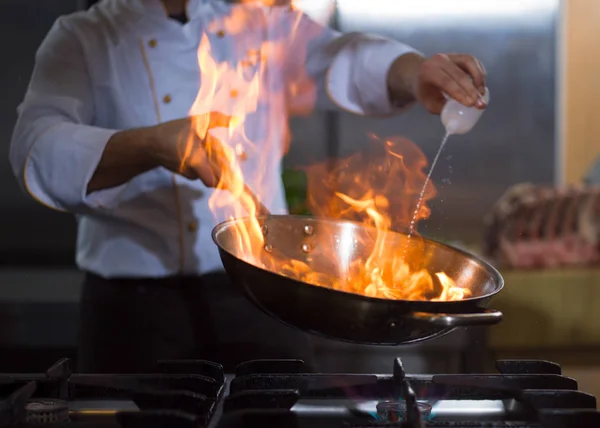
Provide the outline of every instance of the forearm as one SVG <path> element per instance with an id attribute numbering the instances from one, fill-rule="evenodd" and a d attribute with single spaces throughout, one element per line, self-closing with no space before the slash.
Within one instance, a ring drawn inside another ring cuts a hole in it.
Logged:
<path id="1" fill-rule="evenodd" d="M 387 80 L 388 93 L 392 104 L 398 106 L 403 106 L 411 103 L 415 101 L 418 81 L 419 70 L 426 58 L 417 53 L 411 52 L 398 57 L 392 64 L 388 71 Z"/>
<path id="2" fill-rule="evenodd" d="M 87 186 L 87 194 L 97 191 L 118 186 L 127 182 L 137 176 L 158 166 L 153 147 L 153 141 L 155 137 L 155 128 L 149 127 L 123 131 L 115 133 L 109 140 L 95 171 Z"/>
<path id="3" fill-rule="evenodd" d="M 357 114 L 372 116 L 388 116 L 396 114 L 412 105 L 414 100 L 413 79 L 413 73 L 422 57 L 414 48 L 393 40 L 364 34 L 357 34 L 343 45 L 339 51 L 332 57 L 326 80 L 327 93 L 338 107 Z M 402 84 L 398 85 L 396 77 L 399 68 L 405 78 L 401 79 Z M 389 78 L 394 75 L 394 79 Z"/>

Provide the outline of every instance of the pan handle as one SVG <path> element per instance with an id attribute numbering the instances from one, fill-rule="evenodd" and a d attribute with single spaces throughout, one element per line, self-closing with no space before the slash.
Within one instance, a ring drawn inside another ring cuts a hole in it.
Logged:
<path id="1" fill-rule="evenodd" d="M 412 312 L 405 315 L 413 320 L 426 322 L 441 327 L 456 327 L 497 324 L 502 320 L 503 316 L 502 312 L 492 309 L 484 309 L 480 312 L 462 314 L 442 313 Z"/>

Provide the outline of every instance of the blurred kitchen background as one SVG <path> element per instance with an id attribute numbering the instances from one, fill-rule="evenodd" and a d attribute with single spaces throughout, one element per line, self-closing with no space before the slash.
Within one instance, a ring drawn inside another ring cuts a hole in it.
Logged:
<path id="1" fill-rule="evenodd" d="M 307 0 L 301 3 L 309 14 L 344 31 L 367 31 L 397 38 L 430 55 L 440 51 L 473 53 L 486 65 L 492 104 L 472 133 L 451 138 L 432 177 L 440 193 L 432 203 L 432 217 L 420 226 L 421 233 L 481 253 L 485 216 L 508 188 L 519 183 L 558 186 L 583 182 L 600 152 L 600 45 L 600 2 L 593 0 L 386 0 L 354 1 Z M 0 216 L 0 372 L 42 370 L 60 356 L 75 356 L 80 275 L 74 265 L 75 222 L 71 216 L 51 211 L 34 203 L 18 189 L 7 160 L 9 140 L 19 104 L 31 72 L 35 50 L 57 16 L 86 8 L 93 2 L 78 0 L 4 0 L 0 2 L 0 53 L 4 59 L 1 69 L 0 133 L 5 155 L 0 158 L 0 175 L 3 183 Z M 600 395 L 600 270 L 589 268 L 548 268 L 518 269 L 509 266 L 503 270 L 507 286 L 491 304 L 505 313 L 505 320 L 496 327 L 458 331 L 450 336 L 415 346 L 399 348 L 350 347 L 343 344 L 322 343 L 324 370 L 383 372 L 391 370 L 391 356 L 402 355 L 410 372 L 484 371 L 496 357 L 533 357 L 554 360 L 565 365 L 565 373 L 577 376 L 582 389 Z M 402 135 L 416 142 L 431 160 L 438 148 L 444 131 L 439 120 L 418 107 L 399 117 L 387 120 L 357 118 L 344 113 L 318 113 L 292 121 L 293 146 L 285 164 L 292 169 L 320 156 L 341 156 L 366 143 L 369 131 L 380 136 Z M 291 191 L 301 192 L 294 181 Z"/>

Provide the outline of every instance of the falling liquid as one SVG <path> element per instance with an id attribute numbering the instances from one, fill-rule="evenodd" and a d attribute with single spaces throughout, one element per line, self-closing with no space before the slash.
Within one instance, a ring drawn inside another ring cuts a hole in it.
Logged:
<path id="1" fill-rule="evenodd" d="M 405 250 L 405 254 L 409 243 L 411 238 L 415 231 L 415 226 L 418 214 L 420 210 L 425 193 L 427 187 L 431 178 L 432 173 L 436 165 L 446 143 L 451 133 L 446 133 L 443 139 L 435 157 L 432 163 L 419 196 L 416 207 L 409 225 L 407 244 L 407 248 Z"/>

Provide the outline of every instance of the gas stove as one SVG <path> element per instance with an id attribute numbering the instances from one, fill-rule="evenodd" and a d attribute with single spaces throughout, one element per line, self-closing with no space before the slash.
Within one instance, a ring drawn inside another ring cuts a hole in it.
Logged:
<path id="1" fill-rule="evenodd" d="M 402 428 L 445 427 L 475 428 L 480 427 L 583 428 L 600 427 L 600 412 L 596 411 L 596 398 L 579 390 L 576 380 L 562 376 L 560 365 L 551 362 L 534 360 L 505 360 L 496 362 L 497 374 L 406 375 L 400 358 L 390 364 L 390 374 L 379 375 L 306 373 L 301 360 L 263 360 L 246 362 L 238 366 L 234 374 L 224 374 L 221 365 L 212 362 L 191 360 L 158 362 L 155 373 L 106 375 L 72 373 L 70 359 L 62 359 L 42 374 L 0 374 L 0 427 L 98 427 L 243 428 L 247 427 L 296 428 L 346 427 L 351 428 L 393 427 Z"/>

